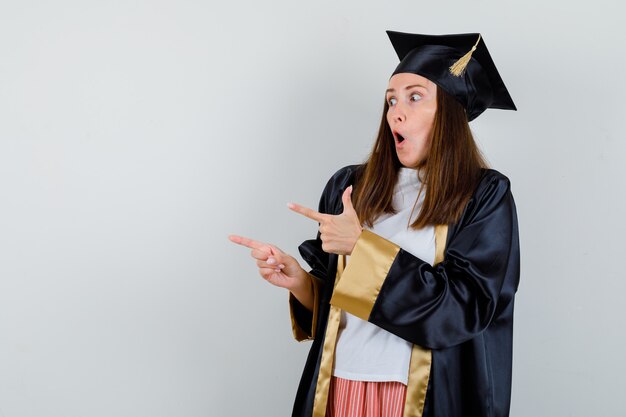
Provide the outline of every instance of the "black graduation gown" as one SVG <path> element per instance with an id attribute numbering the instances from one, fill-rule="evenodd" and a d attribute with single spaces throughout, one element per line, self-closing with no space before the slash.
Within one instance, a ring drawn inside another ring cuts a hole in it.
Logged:
<path id="1" fill-rule="evenodd" d="M 448 225 L 443 261 L 431 265 L 370 231 L 364 230 L 344 272 L 335 283 L 339 256 L 322 251 L 319 230 L 316 239 L 307 240 L 299 246 L 300 255 L 310 266 L 316 302 L 314 312 L 307 311 L 290 292 L 289 304 L 295 340 L 313 340 L 296 395 L 292 417 L 308 417 L 313 415 L 314 402 L 327 385 L 318 380 L 330 310 L 338 307 L 369 321 L 431 353 L 430 369 L 426 368 L 423 397 L 413 411 L 405 411 L 405 416 L 441 417 L 474 416 L 502 417 L 509 416 L 511 384 L 514 295 L 518 288 L 520 268 L 517 214 L 508 178 L 496 170 L 484 168 L 480 182 L 457 223 Z M 341 196 L 344 190 L 354 182 L 358 164 L 340 168 L 328 181 L 320 199 L 318 211 L 337 215 L 343 211 Z M 353 296 L 350 291 L 369 279 L 369 275 L 375 275 L 371 294 Z M 318 405 L 316 415 L 325 415 Z M 348 275 L 351 267 L 355 272 Z"/>

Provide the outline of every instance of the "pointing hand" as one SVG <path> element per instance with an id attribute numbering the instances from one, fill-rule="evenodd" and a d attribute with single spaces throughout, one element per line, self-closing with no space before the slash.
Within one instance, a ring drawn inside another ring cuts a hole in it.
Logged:
<path id="1" fill-rule="evenodd" d="M 257 260 L 257 264 L 261 276 L 273 285 L 291 290 L 297 289 L 308 282 L 307 273 L 301 267 L 296 259 L 281 250 L 277 247 L 268 243 L 265 243 L 241 236 L 235 235 L 229 235 L 228 238 L 233 242 L 252 249 L 251 256 Z"/>
<path id="2" fill-rule="evenodd" d="M 324 214 L 297 204 L 289 203 L 288 207 L 294 211 L 320 223 L 319 231 L 322 242 L 322 249 L 328 253 L 351 255 L 353 249 L 362 231 L 361 223 L 351 201 L 352 186 L 350 186 L 343 192 L 342 199 L 344 209 L 342 213 L 337 215 Z"/>

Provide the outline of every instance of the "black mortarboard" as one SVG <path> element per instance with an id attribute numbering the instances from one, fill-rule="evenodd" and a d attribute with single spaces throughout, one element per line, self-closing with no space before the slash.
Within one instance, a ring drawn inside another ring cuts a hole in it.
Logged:
<path id="1" fill-rule="evenodd" d="M 517 110 L 498 72 L 481 35 L 477 33 L 438 35 L 428 35 L 386 31 L 400 61 L 393 74 L 405 72 L 418 74 L 430 80 L 457 99 L 466 109 L 468 121 L 473 120 L 487 108 Z"/>

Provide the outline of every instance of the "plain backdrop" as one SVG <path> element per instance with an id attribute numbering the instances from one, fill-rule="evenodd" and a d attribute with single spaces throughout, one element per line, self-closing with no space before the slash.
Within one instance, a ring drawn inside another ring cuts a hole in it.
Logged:
<path id="1" fill-rule="evenodd" d="M 491 166 L 509 177 L 518 209 L 522 263 L 515 317 L 512 417 L 625 416 L 623 399 L 626 341 L 622 325 L 626 279 L 623 268 L 626 201 L 624 195 L 625 52 L 624 6 L 616 1 L 368 1 L 265 2 L 155 1 L 1 1 L 0 17 L 0 417 L 289 416 L 309 345 L 292 340 L 286 292 L 263 281 L 248 249 L 229 242 L 227 234 L 238 234 L 273 243 L 300 259 L 296 247 L 316 235 L 318 224 L 287 209 L 289 200 L 315 208 L 327 179 L 340 167 L 364 161 L 376 135 L 388 79 L 398 61 L 384 30 L 435 34 L 481 32 L 519 111 L 488 110 L 470 125 Z"/>

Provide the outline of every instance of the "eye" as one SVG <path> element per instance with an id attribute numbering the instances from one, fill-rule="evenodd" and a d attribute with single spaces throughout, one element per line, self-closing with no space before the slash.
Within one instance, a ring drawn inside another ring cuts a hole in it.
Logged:
<path id="1" fill-rule="evenodd" d="M 419 94 L 415 93 L 414 92 L 411 96 L 411 101 L 417 101 L 421 100 L 421 96 Z M 413 98 L 416 97 L 416 99 Z"/>
<path id="2" fill-rule="evenodd" d="M 389 98 L 388 102 L 389 106 L 393 106 L 397 101 L 395 97 L 390 97 L 392 98 Z"/>

